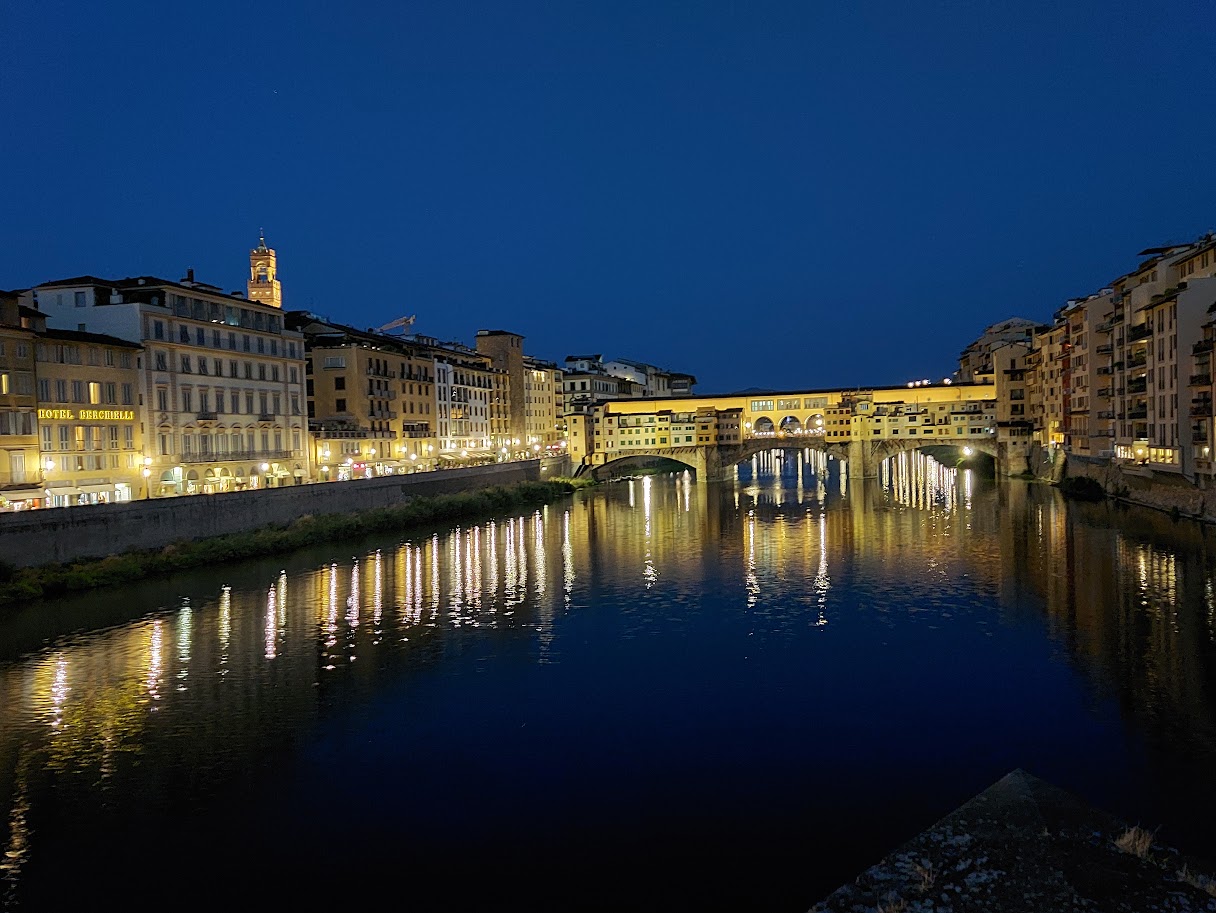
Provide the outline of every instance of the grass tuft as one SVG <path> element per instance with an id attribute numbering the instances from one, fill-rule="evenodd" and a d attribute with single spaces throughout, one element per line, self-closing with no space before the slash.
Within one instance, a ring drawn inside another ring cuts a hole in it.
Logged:
<path id="1" fill-rule="evenodd" d="M 1146 859 L 1153 842 L 1154 834 L 1136 825 L 1125 830 L 1123 834 L 1114 841 L 1116 846 L 1120 851 L 1136 856 L 1141 859 Z"/>

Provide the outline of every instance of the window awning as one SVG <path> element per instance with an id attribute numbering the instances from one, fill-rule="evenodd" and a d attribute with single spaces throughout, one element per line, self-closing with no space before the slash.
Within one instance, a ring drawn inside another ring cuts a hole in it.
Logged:
<path id="1" fill-rule="evenodd" d="M 40 488 L 22 488 L 20 489 L 12 489 L 0 491 L 0 497 L 10 501 L 16 501 L 36 499 L 40 499 L 45 497 L 44 489 Z"/>

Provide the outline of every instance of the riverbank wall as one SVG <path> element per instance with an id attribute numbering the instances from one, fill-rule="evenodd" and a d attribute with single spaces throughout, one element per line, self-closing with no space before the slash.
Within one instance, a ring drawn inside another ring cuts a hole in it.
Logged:
<path id="1" fill-rule="evenodd" d="M 1089 478 L 1098 482 L 1109 496 L 1132 503 L 1209 522 L 1216 522 L 1216 490 L 1201 489 L 1185 479 L 1172 473 L 1155 472 L 1145 467 L 1117 465 L 1103 459 L 1089 459 L 1071 454 L 1067 459 L 1066 477 Z"/>
<path id="2" fill-rule="evenodd" d="M 404 504 L 416 498 L 459 493 L 490 487 L 543 480 L 559 474 L 561 468 L 549 461 L 531 460 L 441 471 L 260 490 L 137 501 L 113 505 L 87 506 L 0 514 L 0 558 L 12 566 L 25 567 L 67 562 L 156 548 L 179 540 L 195 540 L 249 531 L 269 525 L 287 524 L 305 515 L 318 516 L 366 511 Z"/>

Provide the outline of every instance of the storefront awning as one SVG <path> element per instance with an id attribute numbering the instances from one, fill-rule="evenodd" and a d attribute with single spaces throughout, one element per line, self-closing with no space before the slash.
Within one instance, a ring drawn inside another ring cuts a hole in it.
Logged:
<path id="1" fill-rule="evenodd" d="M 10 501 L 19 501 L 45 498 L 45 494 L 43 488 L 23 488 L 0 491 L 0 497 Z"/>
<path id="2" fill-rule="evenodd" d="M 81 491 L 90 493 L 113 490 L 114 486 L 111 482 L 79 482 L 78 487 Z"/>
<path id="3" fill-rule="evenodd" d="M 80 488 L 74 487 L 49 487 L 45 490 L 49 496 L 77 496 L 84 493 Z"/>

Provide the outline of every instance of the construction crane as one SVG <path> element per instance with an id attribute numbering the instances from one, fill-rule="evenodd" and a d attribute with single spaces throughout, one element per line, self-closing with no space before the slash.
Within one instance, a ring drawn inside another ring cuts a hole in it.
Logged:
<path id="1" fill-rule="evenodd" d="M 403 336 L 406 330 L 413 325 L 417 316 L 409 316 L 407 317 L 402 317 L 376 329 L 375 332 L 382 333 L 389 333 L 394 330 L 400 330 Z"/>

